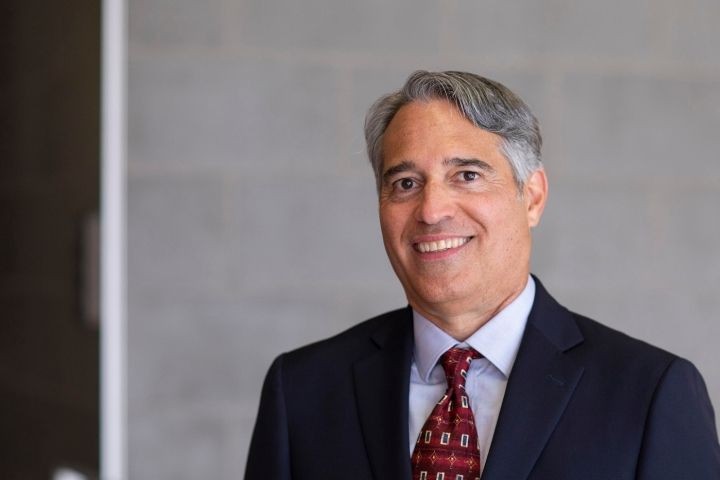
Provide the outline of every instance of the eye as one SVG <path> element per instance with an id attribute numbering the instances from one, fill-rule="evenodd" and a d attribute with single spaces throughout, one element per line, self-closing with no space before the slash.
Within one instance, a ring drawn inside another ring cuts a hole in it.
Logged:
<path id="1" fill-rule="evenodd" d="M 473 171 L 462 171 L 464 172 L 460 172 L 461 179 L 466 182 L 472 182 L 479 179 L 481 175 L 477 172 Z"/>
<path id="2" fill-rule="evenodd" d="M 395 183 L 396 187 L 402 190 L 411 190 L 416 184 L 414 180 L 410 178 L 403 178 L 401 179 L 396 181 Z"/>

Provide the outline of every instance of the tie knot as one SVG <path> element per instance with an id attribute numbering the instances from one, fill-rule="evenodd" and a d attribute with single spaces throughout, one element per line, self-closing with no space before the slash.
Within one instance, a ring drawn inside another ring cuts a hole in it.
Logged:
<path id="1" fill-rule="evenodd" d="M 449 388 L 450 387 L 464 386 L 468 369 L 470 364 L 473 359 L 481 358 L 481 355 L 475 350 L 471 348 L 465 349 L 453 347 L 445 352 L 441 357 L 440 361 L 446 375 Z"/>

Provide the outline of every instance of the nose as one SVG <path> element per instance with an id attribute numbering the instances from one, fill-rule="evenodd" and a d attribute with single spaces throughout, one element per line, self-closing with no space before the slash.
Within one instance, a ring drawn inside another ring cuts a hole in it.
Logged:
<path id="1" fill-rule="evenodd" d="M 445 220 L 454 217 L 456 206 L 450 191 L 441 184 L 429 183 L 424 186 L 415 213 L 417 221 L 430 225 L 438 224 Z"/>

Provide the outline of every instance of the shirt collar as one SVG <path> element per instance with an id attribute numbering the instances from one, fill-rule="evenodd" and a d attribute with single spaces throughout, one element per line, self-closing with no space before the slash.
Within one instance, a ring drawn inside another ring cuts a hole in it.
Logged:
<path id="1" fill-rule="evenodd" d="M 520 295 L 479 329 L 464 342 L 459 342 L 413 309 L 413 321 L 415 345 L 414 350 L 414 360 L 421 378 L 428 383 L 430 374 L 444 352 L 456 345 L 473 347 L 508 378 L 515 360 L 535 296 L 535 281 L 529 276 L 525 287 Z"/>

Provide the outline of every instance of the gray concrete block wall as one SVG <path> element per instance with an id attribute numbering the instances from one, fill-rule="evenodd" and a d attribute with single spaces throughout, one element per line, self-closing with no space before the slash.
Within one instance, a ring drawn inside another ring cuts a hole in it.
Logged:
<path id="1" fill-rule="evenodd" d="M 690 358 L 702 369 L 716 405 L 720 407 L 720 376 L 714 344 L 720 336 L 720 223 L 715 212 L 720 200 L 717 133 L 720 129 L 720 58 L 711 46 L 720 43 L 719 12 L 714 2 L 633 1 L 583 2 L 548 0 L 537 2 L 275 2 L 216 0 L 202 2 L 130 1 L 128 217 L 129 292 L 129 431 L 131 479 L 241 478 L 262 379 L 273 357 L 285 350 L 333 334 L 369 316 L 404 304 L 403 293 L 385 258 L 377 220 L 372 174 L 365 158 L 362 125 L 365 110 L 377 96 L 398 87 L 413 69 L 465 69 L 488 75 L 516 89 L 538 113 L 545 136 L 544 156 L 551 183 L 550 203 L 536 235 L 534 269 L 560 301 L 603 322 Z"/>

